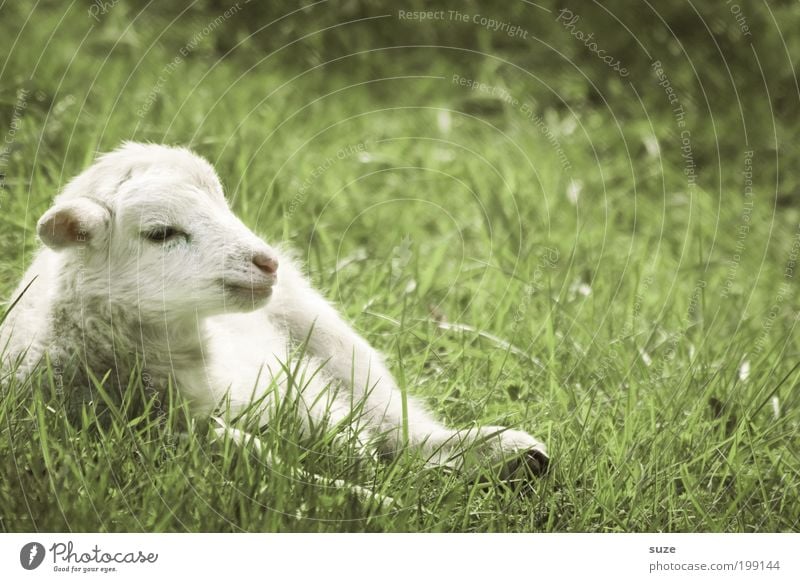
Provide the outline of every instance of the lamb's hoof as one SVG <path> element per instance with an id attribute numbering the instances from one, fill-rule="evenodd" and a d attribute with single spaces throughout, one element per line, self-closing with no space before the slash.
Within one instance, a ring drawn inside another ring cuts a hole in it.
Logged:
<path id="1" fill-rule="evenodd" d="M 522 452 L 520 455 L 506 463 L 501 474 L 501 478 L 508 483 L 524 481 L 528 481 L 532 478 L 544 477 L 548 472 L 550 461 L 548 455 L 541 450 L 535 448 Z"/>
<path id="2" fill-rule="evenodd" d="M 541 477 L 547 474 L 549 467 L 550 460 L 546 453 L 537 449 L 532 449 L 524 453 L 524 461 L 531 474 L 537 477 Z"/>

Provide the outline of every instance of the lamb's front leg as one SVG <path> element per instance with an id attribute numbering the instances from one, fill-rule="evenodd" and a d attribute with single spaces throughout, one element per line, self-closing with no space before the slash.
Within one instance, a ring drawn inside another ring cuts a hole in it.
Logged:
<path id="1" fill-rule="evenodd" d="M 523 457 L 532 470 L 541 473 L 546 469 L 547 457 L 544 445 L 526 433 L 498 427 L 484 427 L 459 431 L 447 428 L 433 417 L 417 399 L 408 397 L 406 403 L 408 434 L 403 434 L 403 396 L 380 354 L 352 329 L 323 297 L 312 288 L 296 267 L 284 258 L 279 269 L 278 288 L 268 308 L 275 322 L 284 325 L 295 340 L 306 341 L 310 352 L 317 358 L 326 361 L 325 371 L 352 388 L 355 402 L 362 406 L 365 417 L 385 438 L 389 449 L 394 453 L 407 445 L 417 448 L 433 463 L 456 466 L 504 463 L 507 459 Z"/>
<path id="2" fill-rule="evenodd" d="M 274 322 L 284 327 L 297 342 L 307 342 L 307 349 L 316 359 L 325 362 L 325 372 L 353 389 L 353 404 L 362 407 L 361 413 L 376 429 L 385 436 L 390 447 L 395 450 L 402 447 L 403 405 L 402 395 L 380 354 L 353 330 L 321 295 L 311 287 L 306 279 L 288 259 L 282 257 L 279 268 L 278 287 L 268 308 Z M 418 402 L 410 398 L 407 402 L 408 430 L 409 445 L 424 446 L 431 436 L 447 432 L 446 428 L 432 417 Z"/>

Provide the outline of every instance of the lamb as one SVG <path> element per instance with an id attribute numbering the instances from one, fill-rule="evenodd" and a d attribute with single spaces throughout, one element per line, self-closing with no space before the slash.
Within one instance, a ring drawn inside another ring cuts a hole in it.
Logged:
<path id="1" fill-rule="evenodd" d="M 543 474 L 549 462 L 544 445 L 525 432 L 494 426 L 457 430 L 442 425 L 414 397 L 407 398 L 405 432 L 403 398 L 381 354 L 366 342 L 311 285 L 289 253 L 266 243 L 245 226 L 229 209 L 216 170 L 204 159 L 185 148 L 129 142 L 105 155 L 67 184 L 37 224 L 38 235 L 43 244 L 13 297 L 19 299 L 0 329 L 0 350 L 5 368 L 13 366 L 19 376 L 28 376 L 47 357 L 52 362 L 77 357 L 100 379 L 110 371 L 122 387 L 138 361 L 156 387 L 165 388 L 171 380 L 195 416 L 223 415 L 227 422 L 258 401 L 258 422 L 266 426 L 275 412 L 274 398 L 263 398 L 267 393 L 285 397 L 292 384 L 285 362 L 295 346 L 302 346 L 302 400 L 308 423 L 356 423 L 366 450 L 377 445 L 382 452 L 396 454 L 407 448 L 420 452 L 430 464 L 459 468 L 528 466 L 533 474 Z"/>

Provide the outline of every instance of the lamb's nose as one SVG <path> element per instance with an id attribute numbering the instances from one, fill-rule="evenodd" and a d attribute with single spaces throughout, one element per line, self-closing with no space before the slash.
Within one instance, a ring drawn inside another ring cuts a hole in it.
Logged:
<path id="1" fill-rule="evenodd" d="M 268 274 L 275 274 L 278 267 L 278 263 L 277 259 L 266 253 L 260 252 L 253 255 L 253 263 L 262 271 Z"/>

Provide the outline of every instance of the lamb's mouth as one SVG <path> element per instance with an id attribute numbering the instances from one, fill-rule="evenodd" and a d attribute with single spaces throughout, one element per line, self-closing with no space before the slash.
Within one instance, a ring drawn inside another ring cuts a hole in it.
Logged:
<path id="1" fill-rule="evenodd" d="M 249 300 L 264 300 L 271 296 L 273 289 L 272 285 L 261 284 L 239 283 L 225 281 L 221 281 L 222 288 L 226 294 L 242 299 Z"/>

